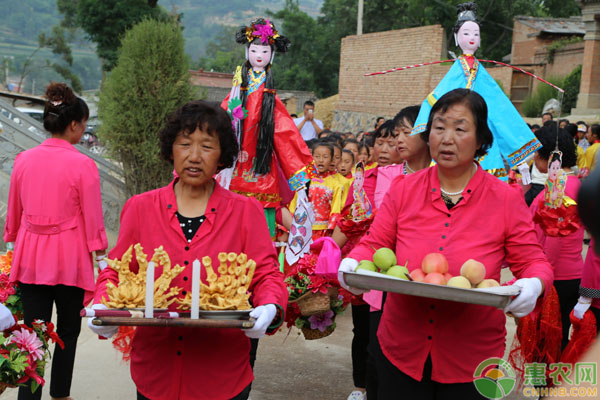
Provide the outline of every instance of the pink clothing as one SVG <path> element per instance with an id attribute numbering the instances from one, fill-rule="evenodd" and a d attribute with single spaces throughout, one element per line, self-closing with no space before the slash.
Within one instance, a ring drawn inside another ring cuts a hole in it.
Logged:
<path id="1" fill-rule="evenodd" d="M 4 238 L 5 242 L 15 242 L 15 250 L 11 273 L 11 280 L 29 284 L 52 285 L 60 284 L 82 288 L 91 295 L 95 289 L 92 252 L 106 249 L 108 245 L 103 220 L 99 173 L 93 160 L 82 154 L 71 144 L 61 139 L 49 138 L 40 145 L 17 155 L 11 178 Z"/>
<path id="2" fill-rule="evenodd" d="M 374 196 L 378 174 L 379 167 L 374 167 L 376 168 L 369 169 L 365 171 L 365 176 L 363 185 L 363 189 L 369 201 L 374 205 Z M 349 191 L 344 205 L 342 208 L 342 216 L 349 212 L 351 206 L 352 206 L 354 199 L 353 195 L 354 191 L 354 181 L 353 181 Z"/>
<path id="3" fill-rule="evenodd" d="M 590 243 L 582 273 L 580 287 L 580 295 L 592 298 L 592 307 L 600 309 L 600 256 L 594 252 L 594 240 L 592 239 Z"/>
<path id="4" fill-rule="evenodd" d="M 404 163 L 378 167 L 378 173 L 374 195 L 375 207 L 378 208 L 380 207 L 385 195 L 389 189 L 394 179 L 400 175 L 404 175 Z M 363 300 L 370 305 L 370 311 L 378 311 L 382 309 L 383 292 L 375 290 L 371 290 L 370 292 L 363 294 Z"/>
<path id="5" fill-rule="evenodd" d="M 582 250 L 584 233 L 584 227 L 582 226 L 575 232 L 567 236 L 561 237 L 556 237 L 546 236 L 544 232 L 536 223 L 535 227 L 538 239 L 543 248 L 547 258 L 554 268 L 554 276 L 555 280 L 565 280 L 580 279 L 582 274 L 583 264 Z M 569 175 L 567 181 L 565 194 L 577 202 L 577 195 L 582 182 L 575 176 Z M 546 190 L 545 188 L 534 200 L 531 204 L 530 209 L 532 218 L 537 211 L 540 199 L 543 201 Z"/>
<path id="6" fill-rule="evenodd" d="M 385 195 L 389 189 L 393 181 L 396 177 L 400 175 L 404 175 L 404 163 L 400 163 L 378 168 L 378 174 L 374 196 L 374 203 L 376 208 L 379 208 L 383 200 Z"/>
<path id="7" fill-rule="evenodd" d="M 441 196 L 437 165 L 410 175 L 397 177 L 393 182 L 377 214 L 369 232 L 351 252 L 349 256 L 357 260 L 371 258 L 375 248 L 387 247 L 395 250 L 399 264 L 407 263 L 410 271 L 421 267 L 421 261 L 427 253 L 438 252 L 444 254 L 449 262 L 451 275 L 459 275 L 460 268 L 466 260 L 472 258 L 486 265 L 486 278 L 500 279 L 500 271 L 505 260 L 518 278 L 539 277 L 548 288 L 553 282 L 552 267 L 547 261 L 537 240 L 531 218 L 521 193 L 484 171 L 479 167 L 463 192 L 463 198 L 449 211 Z M 490 307 L 390 293 L 387 298 L 378 332 L 382 350 L 391 363 L 414 379 L 421 380 L 426 359 L 430 354 L 432 361 L 432 380 L 443 383 L 471 382 L 477 365 L 489 357 L 503 357 L 505 345 L 505 316 L 502 310 Z"/>
<path id="8" fill-rule="evenodd" d="M 150 260 L 156 248 L 162 245 L 174 266 L 178 264 L 186 268 L 171 283 L 171 287 L 182 288 L 179 297 L 183 298 L 191 289 L 192 262 L 206 256 L 212 257 L 215 273 L 219 263 L 217 257 L 219 252 L 246 253 L 257 265 L 250 287 L 254 307 L 271 303 L 286 309 L 288 295 L 278 263 L 261 204 L 251 198 L 239 195 L 224 189 L 217 182 L 206 206 L 205 219 L 190 242 L 186 240 L 177 216 L 177 201 L 174 191 L 174 181 L 167 186 L 129 198 L 122 210 L 119 235 L 116 246 L 110 252 L 110 258 L 121 258 L 129 246 L 140 243 Z M 154 400 L 230 399 L 240 393 L 254 378 L 249 363 L 250 341 L 240 329 L 198 329 L 179 327 L 138 327 L 132 342 L 131 363 L 131 374 L 138 390 L 145 396 Z M 118 273 L 109 267 L 99 274 L 94 303 L 100 303 L 102 297 L 106 297 L 107 281 L 118 282 Z M 135 256 L 129 266 L 133 272 L 139 271 Z M 201 278 L 206 284 L 206 270 L 201 268 Z M 157 265 L 156 278 L 163 272 Z M 177 302 L 169 308 L 176 312 Z"/>

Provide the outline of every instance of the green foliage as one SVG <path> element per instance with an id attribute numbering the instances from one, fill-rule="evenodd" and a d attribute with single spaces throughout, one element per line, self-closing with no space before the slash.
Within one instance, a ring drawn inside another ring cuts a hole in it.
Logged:
<path id="1" fill-rule="evenodd" d="M 581 15 L 581 9 L 577 5 L 576 0 L 545 0 L 541 3 L 543 11 L 546 15 L 551 17 L 558 18 L 568 17 L 573 16 L 577 16 Z"/>
<path id="2" fill-rule="evenodd" d="M 565 90 L 565 93 L 562 106 L 562 112 L 569 115 L 571 111 L 576 105 L 579 92 L 581 79 L 582 65 L 578 65 L 580 66 L 575 67 L 571 73 L 565 77 L 562 88 Z"/>
<path id="3" fill-rule="evenodd" d="M 99 110 L 99 117 L 103 122 L 99 130 L 100 138 L 107 144 L 111 157 L 122 164 L 127 188 L 131 195 L 165 185 L 171 178 L 172 166 L 160 159 L 158 134 L 163 127 L 167 116 L 179 106 L 191 99 L 191 92 L 187 59 L 184 53 L 184 43 L 180 27 L 172 22 L 162 22 L 146 19 L 135 26 L 125 34 L 117 64 L 105 81 L 100 93 Z"/>
<path id="4" fill-rule="evenodd" d="M 121 36 L 135 24 L 145 18 L 151 18 L 165 20 L 166 14 L 163 9 L 157 6 L 157 2 L 152 0 L 79 0 L 75 3 L 71 0 L 57 0 L 57 7 L 64 16 L 62 25 L 71 29 L 80 28 L 86 33 L 88 38 L 97 45 L 97 54 L 103 61 L 103 69 L 109 71 L 114 67 L 117 59 Z"/>
<path id="5" fill-rule="evenodd" d="M 539 82 L 535 91 L 535 92 L 524 99 L 522 106 L 522 111 L 525 116 L 533 118 L 540 117 L 546 102 L 552 98 L 558 98 L 558 91 L 549 85 Z M 547 79 L 549 82 L 561 88 L 565 78 L 556 77 Z"/>
<path id="6" fill-rule="evenodd" d="M 576 37 L 572 37 L 563 39 L 552 42 L 549 46 L 546 47 L 547 51 L 548 51 L 547 58 L 548 63 L 553 64 L 556 51 L 568 45 L 569 44 L 581 42 L 583 41 L 583 37 L 579 37 L 575 36 Z"/>
<path id="7" fill-rule="evenodd" d="M 206 46 L 206 56 L 199 59 L 196 67 L 208 71 L 215 70 L 213 71 L 233 73 L 237 66 L 241 65 L 245 60 L 245 51 L 243 46 L 235 42 L 235 33 L 239 28 L 236 26 L 222 26 L 219 32 L 213 41 L 209 42 Z"/>

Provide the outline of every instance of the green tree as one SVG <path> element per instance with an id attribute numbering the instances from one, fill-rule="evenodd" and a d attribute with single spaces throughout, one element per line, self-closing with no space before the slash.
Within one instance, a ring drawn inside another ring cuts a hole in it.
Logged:
<path id="1" fill-rule="evenodd" d="M 107 145 L 111 156 L 122 164 L 127 188 L 130 194 L 140 193 L 165 184 L 171 179 L 172 166 L 160 159 L 158 134 L 165 124 L 167 115 L 191 98 L 191 91 L 187 58 L 184 53 L 184 42 L 179 25 L 173 22 L 163 22 L 147 19 L 136 25 L 124 35 L 117 65 L 107 77 L 101 89 L 98 114 L 103 123 L 99 130 L 99 136 Z"/>
<path id="2" fill-rule="evenodd" d="M 576 16 L 581 15 L 581 9 L 577 5 L 576 0 L 543 0 L 542 7 L 545 13 L 549 16 L 557 18 L 564 17 Z"/>
<path id="3" fill-rule="evenodd" d="M 135 24 L 145 18 L 151 18 L 164 21 L 168 14 L 161 7 L 157 6 L 157 0 L 57 0 L 57 8 L 63 16 L 62 26 L 71 29 L 81 28 L 86 34 L 89 39 L 97 45 L 97 53 L 103 62 L 103 69 L 108 72 L 114 67 L 118 56 L 118 50 L 122 35 Z"/>
<path id="4" fill-rule="evenodd" d="M 221 26 L 220 31 L 213 40 L 206 45 L 205 57 L 202 57 L 198 60 L 197 67 L 210 71 L 211 70 L 222 72 L 233 73 L 237 66 L 241 65 L 245 60 L 245 51 L 243 46 L 234 41 L 235 34 L 239 27 L 235 26 Z"/>

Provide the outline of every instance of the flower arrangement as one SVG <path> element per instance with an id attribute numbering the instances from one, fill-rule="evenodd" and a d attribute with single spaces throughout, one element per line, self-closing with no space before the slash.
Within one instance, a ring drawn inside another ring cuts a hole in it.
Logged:
<path id="1" fill-rule="evenodd" d="M 0 337 L 0 393 L 9 387 L 30 385 L 33 393 L 39 386 L 44 384 L 43 373 L 50 354 L 48 349 L 50 341 L 57 343 L 62 349 L 65 345 L 55 332 L 53 322 L 46 323 L 41 320 L 34 320 L 32 328 L 22 324 L 17 324 L 5 331 Z"/>
<path id="2" fill-rule="evenodd" d="M 345 291 L 338 292 L 338 281 L 329 279 L 315 273 L 318 255 L 309 253 L 299 260 L 288 272 L 285 279 L 289 296 L 289 301 L 285 316 L 286 325 L 289 329 L 294 326 L 302 331 L 306 339 L 315 339 L 327 336 L 335 330 L 335 317 L 343 312 L 350 301 L 351 295 Z M 298 300 L 306 297 L 312 293 L 326 295 L 328 303 L 324 311 L 310 315 L 303 315 Z"/>
<path id="3" fill-rule="evenodd" d="M 4 254 L 0 254 L 0 302 L 6 306 L 13 314 L 17 316 L 17 319 L 21 319 L 23 309 L 22 305 L 20 289 L 16 283 L 10 283 L 10 274 L 13 255 L 13 251 L 9 250 Z"/>

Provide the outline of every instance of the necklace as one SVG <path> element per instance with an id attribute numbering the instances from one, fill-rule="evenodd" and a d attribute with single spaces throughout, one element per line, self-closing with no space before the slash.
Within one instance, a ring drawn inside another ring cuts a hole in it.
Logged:
<path id="1" fill-rule="evenodd" d="M 449 192 L 443 189 L 440 184 L 440 189 L 442 193 L 448 196 L 456 196 L 461 195 L 466 187 L 466 184 L 465 186 L 462 190 L 455 192 Z M 474 162 L 473 164 L 475 168 L 475 173 L 477 169 L 477 164 Z M 467 184 L 468 186 L 468 181 Z"/>
<path id="2" fill-rule="evenodd" d="M 405 161 L 404 164 L 404 173 L 405 175 L 410 174 L 416 172 L 407 164 L 409 163 Z"/>

